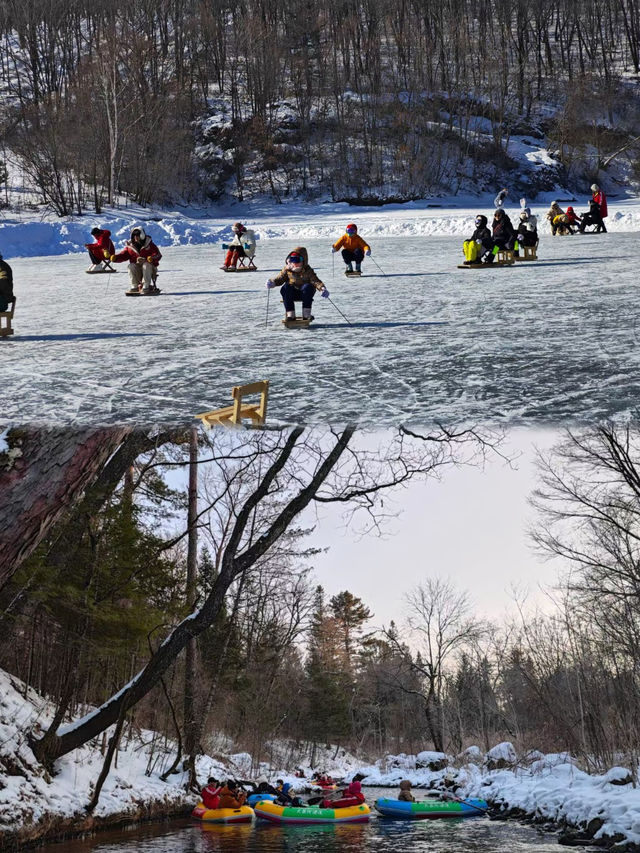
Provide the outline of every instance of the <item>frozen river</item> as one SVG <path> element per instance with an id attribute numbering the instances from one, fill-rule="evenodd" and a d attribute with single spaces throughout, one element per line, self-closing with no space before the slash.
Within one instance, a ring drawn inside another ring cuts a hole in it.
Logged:
<path id="1" fill-rule="evenodd" d="M 165 249 L 159 282 L 164 294 L 154 299 L 130 299 L 123 296 L 129 281 L 122 264 L 118 275 L 87 276 L 85 257 L 74 255 L 13 260 L 17 299 L 14 338 L 0 340 L 0 372 L 3 390 L 2 421 L 56 424 L 134 421 L 141 423 L 188 422 L 195 413 L 228 404 L 231 386 L 265 378 L 271 380 L 270 421 L 349 422 L 381 426 L 407 422 L 500 420 L 510 425 L 583 421 L 632 412 L 640 399 L 639 297 L 634 257 L 637 233 L 612 233 L 602 236 L 542 237 L 539 263 L 476 272 L 455 269 L 462 258 L 458 237 L 377 237 L 373 256 L 386 275 L 369 258 L 362 279 L 345 279 L 338 255 L 333 274 L 329 240 L 306 239 L 311 261 L 351 326 L 327 300 L 314 300 L 315 322 L 309 330 L 284 330 L 279 292 L 272 291 L 267 319 L 266 277 L 278 270 L 295 241 L 265 240 L 259 245 L 258 273 L 228 275 L 218 269 L 222 254 L 218 246 L 199 245 Z"/>

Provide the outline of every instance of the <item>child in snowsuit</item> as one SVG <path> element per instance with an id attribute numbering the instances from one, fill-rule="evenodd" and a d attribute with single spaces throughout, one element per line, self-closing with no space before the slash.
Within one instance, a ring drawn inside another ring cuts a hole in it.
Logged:
<path id="1" fill-rule="evenodd" d="M 527 246 L 534 247 L 538 244 L 537 221 L 537 217 L 533 215 L 528 207 L 525 207 L 520 214 L 517 235 L 517 241 L 520 246 Z"/>
<path id="2" fill-rule="evenodd" d="M 8 310 L 9 304 L 14 299 L 13 286 L 13 276 L 12 269 L 9 264 L 4 261 L 0 253 L 0 311 L 4 312 Z"/>
<path id="3" fill-rule="evenodd" d="M 484 257 L 491 253 L 494 245 L 492 236 L 487 224 L 487 217 L 483 215 L 477 215 L 475 221 L 475 229 L 470 238 L 463 243 L 463 251 L 465 255 L 464 265 L 469 265 L 481 263 Z"/>
<path id="4" fill-rule="evenodd" d="M 417 802 L 411 792 L 411 788 L 412 786 L 410 780 L 403 780 L 400 784 L 400 792 L 398 796 L 398 800 L 405 802 Z"/>
<path id="5" fill-rule="evenodd" d="M 232 227 L 235 236 L 231 243 L 227 244 L 223 244 L 222 248 L 227 250 L 224 262 L 221 269 L 227 271 L 236 271 L 239 258 L 244 257 L 252 259 L 255 254 L 256 244 L 256 240 L 254 231 L 245 227 L 242 223 L 236 222 Z"/>
<path id="6" fill-rule="evenodd" d="M 367 243 L 357 234 L 357 226 L 353 223 L 346 225 L 346 232 L 332 247 L 332 254 L 342 248 L 342 256 L 348 271 L 353 273 L 353 264 L 355 261 L 355 271 L 361 271 L 361 263 L 366 253 L 367 257 L 371 254 L 371 250 Z"/>
<path id="7" fill-rule="evenodd" d="M 103 262 L 108 261 L 115 252 L 115 247 L 111 239 L 111 232 L 106 229 L 101 229 L 95 226 L 90 233 L 95 238 L 95 242 L 90 244 L 85 244 L 91 258 L 92 264 L 87 271 L 94 272 L 102 268 Z"/>
<path id="8" fill-rule="evenodd" d="M 567 224 L 572 234 L 575 233 L 575 228 L 579 229 L 582 221 L 581 217 L 575 213 L 573 206 L 568 206 L 565 215 L 567 220 L 566 224 Z"/>
<path id="9" fill-rule="evenodd" d="M 140 225 L 131 230 L 130 240 L 126 241 L 124 249 L 111 256 L 111 261 L 117 263 L 129 261 L 128 269 L 130 278 L 130 292 L 140 292 L 147 295 L 157 290 L 154 282 L 157 275 L 157 267 L 162 256 L 158 248 Z"/>
<path id="10" fill-rule="evenodd" d="M 287 256 L 283 270 L 273 279 L 267 280 L 266 285 L 269 289 L 281 285 L 281 294 L 284 302 L 287 320 L 296 320 L 295 301 L 302 301 L 303 310 L 302 315 L 304 319 L 313 319 L 311 312 L 313 300 L 316 290 L 321 291 L 323 297 L 328 298 L 329 292 L 323 283 L 308 263 L 308 254 L 306 248 L 298 247 Z"/>

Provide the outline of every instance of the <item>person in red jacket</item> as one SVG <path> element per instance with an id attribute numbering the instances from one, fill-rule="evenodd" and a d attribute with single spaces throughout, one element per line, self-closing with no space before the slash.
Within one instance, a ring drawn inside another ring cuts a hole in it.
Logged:
<path id="1" fill-rule="evenodd" d="M 322 801 L 322 807 L 335 809 L 344 808 L 360 805 L 365 802 L 365 798 L 362 792 L 361 783 L 362 776 L 358 773 L 346 788 L 339 791 L 334 795 Z"/>
<path id="2" fill-rule="evenodd" d="M 207 809 L 219 809 L 221 787 L 218 781 L 213 777 L 209 777 L 207 785 L 202 791 L 201 794 L 202 802 Z"/>
<path id="3" fill-rule="evenodd" d="M 90 233 L 95 238 L 95 242 L 90 244 L 85 244 L 91 258 L 92 264 L 87 271 L 90 272 L 95 272 L 102 268 L 104 261 L 108 262 L 115 251 L 114 245 L 111 239 L 111 232 L 106 229 L 101 229 L 95 226 Z"/>
<path id="4" fill-rule="evenodd" d="M 597 223 L 596 232 L 607 232 L 607 230 L 603 220 L 607 217 L 608 213 L 606 194 L 600 189 L 598 185 L 594 183 L 590 187 L 592 194 L 592 201 L 598 205 L 600 219 Z"/>
<path id="5" fill-rule="evenodd" d="M 130 240 L 126 241 L 125 246 L 121 251 L 111 256 L 111 261 L 118 263 L 125 261 L 129 261 L 128 269 L 130 277 L 131 287 L 129 292 L 139 292 L 148 295 L 156 291 L 155 280 L 157 273 L 157 267 L 162 256 L 160 251 L 141 226 L 136 226 L 131 231 Z"/>

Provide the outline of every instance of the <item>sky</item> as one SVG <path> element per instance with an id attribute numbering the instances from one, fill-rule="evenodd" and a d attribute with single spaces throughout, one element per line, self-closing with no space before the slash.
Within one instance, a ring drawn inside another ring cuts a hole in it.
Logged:
<path id="1" fill-rule="evenodd" d="M 507 436 L 508 455 L 518 456 L 511 467 L 502 460 L 488 462 L 483 470 L 469 467 L 446 470 L 441 480 L 415 484 L 397 493 L 395 503 L 400 515 L 388 524 L 384 539 L 372 534 L 361 538 L 350 528 L 345 528 L 339 509 L 323 507 L 311 542 L 318 547 L 328 547 L 328 551 L 314 558 L 314 576 L 330 596 L 346 588 L 362 598 L 374 613 L 371 624 L 378 628 L 392 619 L 401 623 L 404 609 L 403 595 L 429 575 L 451 579 L 459 589 L 469 590 L 477 614 L 497 620 L 515 609 L 513 590 L 518 589 L 518 597 L 527 592 L 527 606 L 545 606 L 549 601 L 542 588 L 555 584 L 559 565 L 535 553 L 527 532 L 536 515 L 527 500 L 536 483 L 535 448 L 545 451 L 559 440 L 559 431 L 511 430 Z"/>

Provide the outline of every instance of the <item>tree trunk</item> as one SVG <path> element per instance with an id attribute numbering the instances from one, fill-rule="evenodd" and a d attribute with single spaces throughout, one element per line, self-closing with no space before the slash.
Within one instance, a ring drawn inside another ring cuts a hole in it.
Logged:
<path id="1" fill-rule="evenodd" d="M 197 472 L 198 450 L 198 438 L 197 427 L 193 426 L 190 432 L 189 481 L 188 502 L 188 546 L 187 557 L 186 602 L 188 612 L 193 612 L 196 603 L 197 557 L 198 530 L 197 526 L 198 504 L 198 479 Z M 189 774 L 187 790 L 198 786 L 195 764 L 197 737 L 196 690 L 197 677 L 196 670 L 197 647 L 195 637 L 190 637 L 186 644 L 185 679 L 183 714 L 184 737 L 186 764 Z"/>

